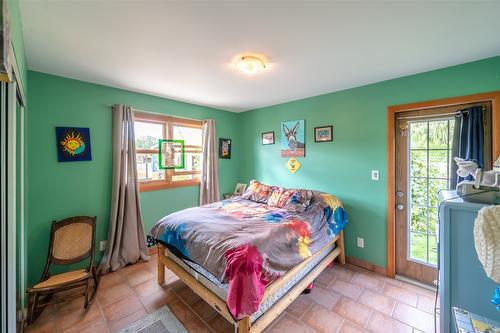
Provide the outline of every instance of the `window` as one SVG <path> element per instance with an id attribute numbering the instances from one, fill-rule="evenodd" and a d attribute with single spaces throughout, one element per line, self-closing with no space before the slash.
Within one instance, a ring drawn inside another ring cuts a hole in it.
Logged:
<path id="1" fill-rule="evenodd" d="M 183 186 L 190 186 L 199 184 L 202 154 L 202 125 L 201 121 L 191 120 L 153 114 L 134 112 L 137 170 L 139 183 L 141 191 L 146 191 Z M 159 161 L 159 139 L 180 140 L 184 140 L 184 167 L 181 169 L 161 169 Z"/>
<path id="2" fill-rule="evenodd" d="M 452 148 L 455 118 L 434 120 L 409 122 L 409 168 L 410 174 L 409 182 L 410 196 L 408 197 L 410 222 L 408 231 L 409 239 L 409 259 L 432 265 L 437 265 L 437 240 L 439 195 L 439 191 L 450 189 L 451 176 L 450 171 L 452 160 Z"/>

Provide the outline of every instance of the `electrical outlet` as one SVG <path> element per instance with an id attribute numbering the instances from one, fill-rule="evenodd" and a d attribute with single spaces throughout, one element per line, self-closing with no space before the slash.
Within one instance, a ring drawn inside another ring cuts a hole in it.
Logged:
<path id="1" fill-rule="evenodd" d="M 357 238 L 357 247 L 364 248 L 364 238 L 358 237 Z"/>
<path id="2" fill-rule="evenodd" d="M 379 170 L 372 170 L 371 172 L 371 176 L 372 180 L 377 181 L 379 180 Z"/>
<path id="3" fill-rule="evenodd" d="M 104 240 L 100 242 L 100 251 L 105 251 L 107 248 L 107 242 L 108 241 Z"/>

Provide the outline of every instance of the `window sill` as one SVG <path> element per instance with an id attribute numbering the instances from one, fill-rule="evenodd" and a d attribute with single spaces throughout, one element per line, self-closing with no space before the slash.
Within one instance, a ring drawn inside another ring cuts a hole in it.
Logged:
<path id="1" fill-rule="evenodd" d="M 199 180 L 187 180 L 183 181 L 179 181 L 171 183 L 170 183 L 163 181 L 155 181 L 143 182 L 139 182 L 139 191 L 142 192 L 152 191 L 182 187 L 191 186 L 199 186 L 200 182 Z"/>

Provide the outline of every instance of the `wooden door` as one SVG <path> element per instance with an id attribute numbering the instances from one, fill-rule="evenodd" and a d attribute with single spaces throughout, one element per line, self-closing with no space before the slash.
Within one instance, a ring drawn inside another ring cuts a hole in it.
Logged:
<path id="1" fill-rule="evenodd" d="M 440 190 L 450 189 L 452 176 L 451 165 L 453 161 L 452 150 L 456 111 L 468 107 L 479 105 L 484 107 L 486 119 L 491 116 L 491 103 L 488 102 L 397 113 L 395 127 L 396 148 L 395 155 L 395 187 L 396 192 L 395 203 L 395 256 L 396 274 L 427 284 L 433 284 L 437 278 L 438 238 L 438 194 Z M 491 120 L 486 120 L 486 132 L 491 134 Z M 491 150 L 491 144 L 485 144 L 485 150 Z"/>

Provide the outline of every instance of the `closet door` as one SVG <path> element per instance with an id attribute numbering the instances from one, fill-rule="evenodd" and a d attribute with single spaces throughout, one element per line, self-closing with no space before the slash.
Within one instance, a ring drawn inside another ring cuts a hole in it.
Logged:
<path id="1" fill-rule="evenodd" d="M 16 332 L 16 278 L 17 274 L 16 265 L 16 168 L 16 84 L 1 82 L 0 91 L 0 189 L 1 196 L 0 209 L 0 306 L 1 315 L 0 332 Z"/>

